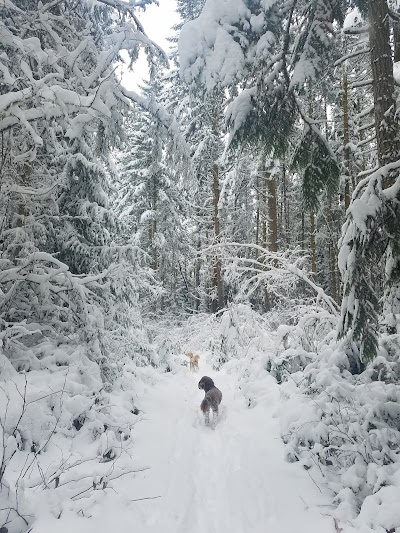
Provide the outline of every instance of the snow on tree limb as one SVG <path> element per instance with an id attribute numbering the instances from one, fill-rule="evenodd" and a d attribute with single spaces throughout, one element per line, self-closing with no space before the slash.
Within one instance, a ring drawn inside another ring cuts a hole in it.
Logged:
<path id="1" fill-rule="evenodd" d="M 339 308 L 336 302 L 320 287 L 310 278 L 305 271 L 301 269 L 294 263 L 290 261 L 290 257 L 285 256 L 285 254 L 272 252 L 261 246 L 254 244 L 229 242 L 213 245 L 203 250 L 203 254 L 231 248 L 245 248 L 255 250 L 261 254 L 259 259 L 237 258 L 238 263 L 248 264 L 250 266 L 242 267 L 242 271 L 255 273 L 256 277 L 260 277 L 261 280 L 268 277 L 268 271 L 286 271 L 294 275 L 306 283 L 317 295 L 317 300 L 323 301 L 327 306 L 329 310 L 334 316 L 338 316 L 339 312 Z M 291 250 L 288 255 L 295 253 Z"/>
<path id="2" fill-rule="evenodd" d="M 185 24 L 180 32 L 179 41 L 179 50 L 181 75 L 186 82 L 190 83 L 199 77 L 209 91 L 219 84 L 226 86 L 232 84 L 242 76 L 245 65 L 245 58 L 242 47 L 246 40 L 245 35 L 235 31 L 235 25 L 241 23 L 245 26 L 250 26 L 250 24 L 262 26 L 262 20 L 251 19 L 251 12 L 242 0 L 207 0 L 200 16 L 196 19 Z"/>
<path id="3" fill-rule="evenodd" d="M 5 86 L 0 99 L 0 132 L 20 124 L 26 128 L 35 144 L 40 145 L 41 135 L 37 128 L 37 121 L 41 119 L 60 118 L 67 114 L 73 121 L 68 135 L 71 139 L 92 121 L 110 119 L 110 110 L 115 103 L 113 96 L 118 87 L 113 75 L 119 52 L 141 46 L 165 63 L 167 59 L 164 51 L 148 38 L 133 11 L 136 3 L 126 3 L 115 0 L 98 0 L 97 5 L 116 10 L 113 31 L 104 36 L 105 49 L 97 51 L 94 36 L 88 33 L 80 42 L 72 39 L 68 25 L 59 25 L 61 21 L 59 16 L 53 14 L 52 10 L 64 2 L 51 2 L 38 6 L 37 20 L 33 19 L 33 23 L 38 25 L 38 30 L 50 41 L 54 42 L 54 51 L 47 47 L 36 37 L 22 37 L 5 24 L 0 22 L 0 39 L 7 50 L 0 59 L 0 68 Z M 89 110 L 84 119 L 79 124 L 74 116 L 85 110 Z M 31 65 L 38 65 L 34 76 L 26 58 L 31 57 Z M 17 78 L 25 86 L 16 92 L 15 87 Z M 22 18 L 29 17 L 28 13 L 18 9 L 18 15 Z M 65 83 L 73 76 L 77 83 Z M 150 3 L 145 1 L 142 5 Z"/>
<path id="4" fill-rule="evenodd" d="M 166 110 L 165 107 L 160 104 L 153 99 L 148 99 L 134 91 L 130 91 L 121 86 L 117 94 L 126 104 L 135 104 L 152 115 L 166 128 L 173 138 L 175 143 L 178 147 L 185 159 L 188 159 L 190 149 L 185 140 L 180 129 L 180 126 L 175 117 Z"/>
<path id="5" fill-rule="evenodd" d="M 400 178 L 398 173 L 400 166 L 400 160 L 386 164 L 361 180 L 354 191 L 352 201 L 347 211 L 347 218 L 342 231 L 342 236 L 339 244 L 340 248 L 338 262 L 344 285 L 344 296 L 342 301 L 341 320 L 338 329 L 338 337 L 358 341 L 360 345 L 359 357 L 363 360 L 369 360 L 375 356 L 378 340 L 377 298 L 371 278 L 371 270 L 368 265 L 381 262 L 386 249 L 386 242 L 390 229 L 386 227 L 386 219 L 390 221 L 390 217 L 385 212 L 392 214 L 391 202 L 396 203 L 400 188 Z M 384 184 L 388 176 L 398 174 L 393 183 L 385 188 Z M 386 277 L 390 280 L 390 267 L 396 264 L 390 260 L 386 267 Z"/>

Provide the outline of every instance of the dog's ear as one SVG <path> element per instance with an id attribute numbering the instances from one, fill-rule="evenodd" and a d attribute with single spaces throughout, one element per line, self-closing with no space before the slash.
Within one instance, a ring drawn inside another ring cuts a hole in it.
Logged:
<path id="1" fill-rule="evenodd" d="M 207 376 L 203 376 L 200 381 L 198 385 L 199 389 L 202 389 L 206 391 L 204 392 L 208 392 L 210 389 L 214 387 L 214 383 L 212 379 L 211 378 Z"/>
<path id="2" fill-rule="evenodd" d="M 206 387 L 208 391 L 209 390 L 214 387 L 214 383 L 212 379 L 210 377 L 206 377 L 205 389 Z"/>

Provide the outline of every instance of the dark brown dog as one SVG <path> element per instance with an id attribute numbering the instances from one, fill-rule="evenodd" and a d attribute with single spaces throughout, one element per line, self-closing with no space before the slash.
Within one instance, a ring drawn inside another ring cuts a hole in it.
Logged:
<path id="1" fill-rule="evenodd" d="M 212 426 L 215 427 L 218 417 L 219 412 L 218 407 L 221 402 L 222 398 L 222 394 L 220 390 L 215 386 L 213 380 L 207 376 L 203 376 L 199 382 L 198 388 L 205 391 L 205 396 L 200 406 L 205 418 L 205 424 L 208 425 L 210 424 L 210 409 L 212 410 L 213 414 Z"/>

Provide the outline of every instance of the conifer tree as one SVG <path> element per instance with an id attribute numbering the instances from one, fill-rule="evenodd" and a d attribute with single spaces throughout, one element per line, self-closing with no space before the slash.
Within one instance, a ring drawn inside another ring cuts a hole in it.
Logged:
<path id="1" fill-rule="evenodd" d="M 0 241 L 1 259 L 0 320 L 9 327 L 9 335 L 18 334 L 19 323 L 36 322 L 51 336 L 64 335 L 83 336 L 91 355 L 103 363 L 107 355 L 106 337 L 115 327 L 114 319 L 118 314 L 115 304 L 121 293 L 121 269 L 130 281 L 125 284 L 129 292 L 138 280 L 133 267 L 131 250 L 113 245 L 118 223 L 109 208 L 109 190 L 112 165 L 109 154 L 120 138 L 122 117 L 133 100 L 149 107 L 148 101 L 121 87 L 114 73 L 120 50 L 127 50 L 133 60 L 140 45 L 146 46 L 149 53 L 159 54 L 158 50 L 143 32 L 132 7 L 119 1 L 75 2 L 68 0 L 44 3 L 21 0 L 17 5 L 11 2 L 1 4 L 0 37 L 0 70 L 2 74 L 0 89 L 0 129 L 3 157 L 0 167 L 2 190 Z M 105 310 L 109 311 L 106 322 L 106 332 L 104 318 Z"/>
<path id="2" fill-rule="evenodd" d="M 186 203 L 180 183 L 180 165 L 175 153 L 167 130 L 153 114 L 136 111 L 126 121 L 126 140 L 119 156 L 118 196 L 115 201 L 120 218 L 124 226 L 123 231 L 129 241 L 140 247 L 148 258 L 147 263 L 163 290 L 158 302 L 160 309 L 183 306 L 187 306 L 190 291 L 184 266 L 188 243 L 184 230 L 184 207 Z M 162 103 L 162 87 L 163 79 L 161 73 L 154 73 L 153 79 L 142 88 L 143 93 L 148 101 Z"/>

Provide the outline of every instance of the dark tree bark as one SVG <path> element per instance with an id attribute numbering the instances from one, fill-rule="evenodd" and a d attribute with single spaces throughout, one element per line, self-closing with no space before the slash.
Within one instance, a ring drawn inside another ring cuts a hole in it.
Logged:
<path id="1" fill-rule="evenodd" d="M 266 175 L 266 185 L 267 205 L 268 227 L 268 249 L 272 252 L 278 252 L 278 225 L 277 192 L 277 185 L 275 177 L 268 172 Z"/>
<path id="2" fill-rule="evenodd" d="M 393 28 L 394 48 L 394 61 L 396 62 L 400 61 L 400 23 L 397 22 L 393 24 Z"/>
<path id="3" fill-rule="evenodd" d="M 310 261 L 311 271 L 314 276 L 316 275 L 316 232 L 315 215 L 314 213 L 310 213 L 310 240 L 309 244 L 310 248 Z"/>
<path id="4" fill-rule="evenodd" d="M 194 302 L 194 308 L 197 312 L 200 308 L 201 294 L 200 296 L 201 270 L 201 260 L 200 256 L 201 246 L 202 245 L 201 240 L 201 232 L 199 229 L 198 233 L 196 247 L 197 252 L 197 256 L 195 264 L 195 289 L 194 293 L 195 297 Z"/>
<path id="5" fill-rule="evenodd" d="M 212 168 L 213 182 L 213 211 L 214 233 L 215 241 L 217 244 L 220 240 L 220 226 L 219 203 L 220 194 L 219 173 L 219 167 L 217 163 L 214 163 Z M 222 272 L 222 267 L 220 259 L 217 257 L 214 264 L 214 287 L 216 291 L 217 298 L 216 298 L 214 311 L 218 311 L 224 307 L 224 292 Z"/>
<path id="6" fill-rule="evenodd" d="M 261 204 L 262 200 L 259 188 L 260 188 L 260 182 L 259 175 L 257 172 L 256 181 L 256 185 L 255 189 L 257 199 L 256 218 L 255 239 L 255 243 L 258 247 L 260 244 L 260 212 Z M 257 249 L 255 251 L 255 257 L 258 258 L 259 253 Z"/>
<path id="7" fill-rule="evenodd" d="M 397 315 L 400 309 L 400 222 L 399 196 L 392 198 L 380 193 L 380 189 L 389 187 L 399 179 L 399 171 L 385 172 L 382 182 L 377 181 L 377 194 L 381 202 L 381 207 L 375 219 L 367 221 L 369 229 L 367 238 L 359 232 L 352 241 L 354 260 L 354 265 L 350 271 L 350 276 L 344 288 L 344 294 L 351 293 L 358 301 L 358 308 L 356 312 L 349 306 L 342 307 L 342 323 L 340 336 L 346 335 L 351 324 L 351 341 L 360 348 L 361 361 L 371 360 L 377 355 L 379 330 L 379 300 L 373 278 L 374 267 L 380 262 L 385 274 L 385 293 L 382 299 L 384 304 L 383 314 L 389 333 L 395 333 L 397 325 Z M 399 130 L 394 93 L 394 81 L 388 5 L 386 0 L 368 0 L 370 54 L 372 71 L 376 138 L 378 162 L 380 167 L 399 160 L 400 156 Z M 349 353 L 353 352 L 353 348 L 349 345 Z"/>
<path id="8" fill-rule="evenodd" d="M 349 108 L 348 101 L 349 103 L 348 92 L 349 89 L 348 84 L 348 78 L 346 69 L 343 74 L 343 130 L 344 162 L 344 173 L 346 177 L 345 179 L 344 204 L 346 211 L 350 204 L 351 193 L 350 190 L 350 151 L 349 144 L 350 140 L 349 129 Z"/>
<path id="9" fill-rule="evenodd" d="M 388 5 L 386 0 L 369 0 L 368 6 L 369 12 L 369 36 L 371 52 L 371 62 L 373 81 L 374 104 L 378 159 L 381 166 L 399 159 L 400 149 L 398 130 L 398 123 L 395 116 L 396 106 L 394 95 L 394 84 L 392 54 L 390 43 L 390 33 Z"/>
<path id="10" fill-rule="evenodd" d="M 288 194 L 287 172 L 285 159 L 283 158 L 281 162 L 282 178 L 282 220 L 282 225 L 281 232 L 284 237 L 284 244 L 287 246 L 290 242 L 290 217 L 287 192 Z M 282 248 L 282 242 L 281 245 Z"/>
<path id="11" fill-rule="evenodd" d="M 386 0 L 368 0 L 370 30 L 369 35 L 370 40 L 374 95 L 375 117 L 375 125 L 377 140 L 378 159 L 380 166 L 396 161 L 400 158 L 400 148 L 398 120 L 396 116 L 396 104 L 394 94 L 394 84 L 392 54 L 390 39 L 390 33 L 388 5 Z M 383 199 L 381 218 L 380 222 L 383 226 L 383 232 L 387 235 L 386 258 L 386 288 L 384 298 L 384 314 L 388 333 L 395 333 L 397 320 L 400 309 L 400 230 L 399 223 L 400 217 L 399 194 L 396 199 Z M 399 177 L 398 172 L 391 172 L 386 175 L 383 181 L 383 188 L 389 187 L 394 184 Z M 395 55 L 398 55 L 398 35 L 395 35 Z"/>
<path id="12" fill-rule="evenodd" d="M 154 175 L 152 180 L 151 203 L 150 201 L 151 208 L 153 212 L 153 217 L 150 222 L 149 235 L 150 240 L 151 260 L 151 268 L 155 270 L 157 269 L 158 265 L 157 250 L 155 244 L 155 236 L 157 232 L 156 209 L 157 211 L 158 181 L 156 175 Z"/>

